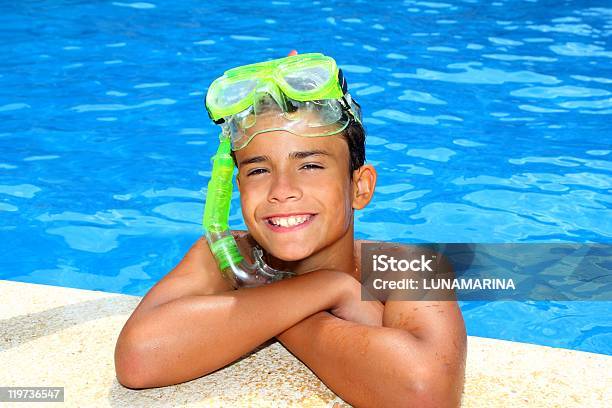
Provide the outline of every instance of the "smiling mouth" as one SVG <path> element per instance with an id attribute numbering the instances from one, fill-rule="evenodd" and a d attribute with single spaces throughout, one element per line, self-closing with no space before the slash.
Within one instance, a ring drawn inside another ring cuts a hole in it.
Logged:
<path id="1" fill-rule="evenodd" d="M 271 226 L 277 228 L 283 228 L 290 229 L 304 224 L 310 221 L 316 214 L 303 214 L 299 215 L 296 215 L 284 217 L 270 217 L 265 220 Z"/>

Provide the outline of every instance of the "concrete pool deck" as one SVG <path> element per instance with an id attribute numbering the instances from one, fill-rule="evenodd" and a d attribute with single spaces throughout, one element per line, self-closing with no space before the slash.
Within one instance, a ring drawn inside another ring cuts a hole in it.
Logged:
<path id="1" fill-rule="evenodd" d="M 49 406 L 99 406 L 160 407 L 165 406 L 232 407 L 332 407 L 347 407 L 308 368 L 295 358 L 278 342 L 269 343 L 234 364 L 205 377 L 174 386 L 144 390 L 132 390 L 122 387 L 115 378 L 113 356 L 115 343 L 120 330 L 140 299 L 134 296 L 0 280 L 0 296 L 2 300 L 0 311 L 0 386 L 65 386 L 65 404 L 49 402 Z M 605 407 L 612 401 L 612 357 L 603 355 L 470 336 L 463 407 Z M 4 405 L 20 407 L 39 404 L 13 403 Z"/>

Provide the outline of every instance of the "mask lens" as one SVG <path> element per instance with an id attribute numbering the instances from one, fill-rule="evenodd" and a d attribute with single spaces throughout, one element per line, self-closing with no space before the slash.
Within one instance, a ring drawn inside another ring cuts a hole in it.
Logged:
<path id="1" fill-rule="evenodd" d="M 229 107 L 239 102 L 248 96 L 255 88 L 257 84 L 257 81 L 253 79 L 244 79 L 246 80 L 241 80 L 231 83 L 221 84 L 215 99 L 217 106 L 225 107 Z"/>
<path id="2" fill-rule="evenodd" d="M 283 77 L 286 83 L 294 90 L 298 92 L 308 92 L 318 90 L 327 84 L 330 79 L 330 72 L 323 67 L 315 66 L 310 68 L 306 68 L 295 72 L 286 73 Z"/>
<path id="3" fill-rule="evenodd" d="M 237 124 L 240 128 L 247 129 L 251 127 L 255 124 L 256 120 L 256 116 L 252 106 L 247 109 L 235 115 L 234 118 Z"/>
<path id="4" fill-rule="evenodd" d="M 291 100 L 292 104 L 297 108 L 294 112 L 284 113 L 286 120 L 299 121 L 303 121 L 306 126 L 310 128 L 315 128 L 332 124 L 341 120 L 342 116 L 342 109 L 338 102 L 334 100 L 319 100 L 302 102 Z"/>
<path id="5" fill-rule="evenodd" d="M 245 146 L 250 139 L 248 129 L 254 126 L 256 122 L 256 115 L 253 106 L 250 107 L 239 113 L 227 118 L 224 126 L 227 126 L 227 128 L 231 137 L 232 146 L 233 150 L 237 150 Z"/>
<path id="6" fill-rule="evenodd" d="M 252 138 L 259 134 L 277 130 L 283 130 L 299 136 L 311 137 L 335 134 L 344 129 L 348 121 L 348 117 L 344 114 L 341 105 L 335 100 L 321 100 L 302 102 L 288 99 L 287 102 L 293 106 L 294 110 L 290 112 L 282 110 L 270 96 L 264 96 L 256 99 L 256 103 L 247 109 L 226 119 L 226 125 L 231 136 L 233 150 L 238 150 L 246 146 Z"/>

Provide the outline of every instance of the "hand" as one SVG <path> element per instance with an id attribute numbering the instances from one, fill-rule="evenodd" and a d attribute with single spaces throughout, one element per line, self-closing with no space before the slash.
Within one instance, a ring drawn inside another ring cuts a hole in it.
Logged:
<path id="1" fill-rule="evenodd" d="M 346 273 L 346 285 L 338 305 L 331 310 L 332 314 L 341 319 L 361 324 L 373 326 L 382 326 L 384 306 L 379 300 L 367 301 L 361 301 L 361 286 L 359 282 Z"/>

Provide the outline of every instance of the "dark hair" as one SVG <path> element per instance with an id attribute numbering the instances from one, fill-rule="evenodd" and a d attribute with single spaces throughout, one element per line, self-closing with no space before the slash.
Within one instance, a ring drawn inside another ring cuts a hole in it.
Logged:
<path id="1" fill-rule="evenodd" d="M 364 165 L 365 159 L 365 138 L 366 136 L 364 127 L 358 122 L 351 119 L 346 129 L 342 133 L 343 136 L 347 143 L 349 152 L 349 173 L 352 179 L 352 172 Z"/>
<path id="2" fill-rule="evenodd" d="M 365 164 L 365 138 L 366 136 L 364 127 L 357 121 L 351 118 L 346 128 L 342 132 L 343 137 L 347 143 L 349 152 L 349 174 L 352 179 L 353 171 L 358 169 Z M 233 160 L 236 167 L 237 163 L 234 150 L 230 152 Z"/>

